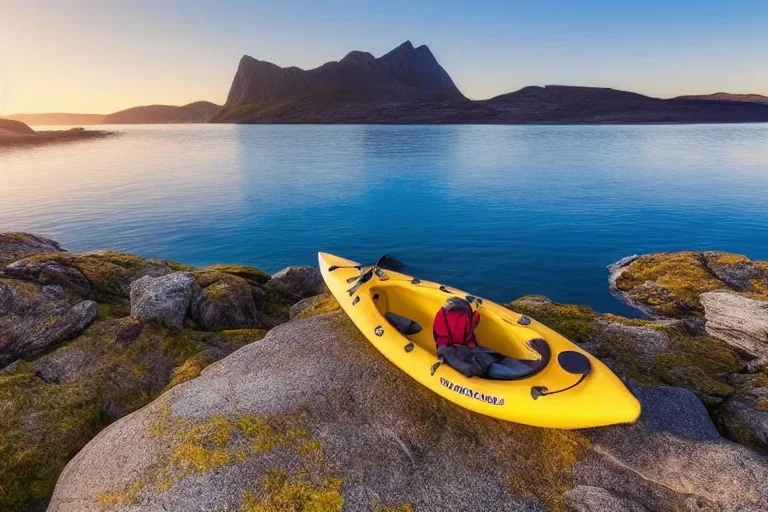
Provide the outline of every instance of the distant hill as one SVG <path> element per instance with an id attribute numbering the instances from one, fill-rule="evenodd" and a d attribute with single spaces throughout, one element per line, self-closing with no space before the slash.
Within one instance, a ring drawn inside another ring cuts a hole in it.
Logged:
<path id="1" fill-rule="evenodd" d="M 760 103 L 764 103 L 768 104 L 768 96 L 757 94 L 735 94 L 722 92 L 718 92 L 707 95 L 691 95 L 679 96 L 673 99 L 680 100 L 704 100 L 727 101 L 743 102 Z"/>
<path id="2" fill-rule="evenodd" d="M 19 114 L 7 116 L 7 118 L 23 122 L 32 125 L 77 125 L 79 126 L 100 124 L 105 116 L 100 114 L 83 114 L 61 113 L 47 113 L 45 114 Z"/>
<path id="3" fill-rule="evenodd" d="M 542 87 L 530 86 L 511 93 L 480 102 L 495 111 L 498 120 L 502 122 L 523 123 L 622 123 L 727 122 L 768 121 L 768 105 L 717 101 L 700 102 L 675 98 L 671 99 L 661 99 L 630 92 L 606 88 L 552 85 Z"/>
<path id="4" fill-rule="evenodd" d="M 219 110 L 220 106 L 210 102 L 200 101 L 181 106 L 155 105 L 134 107 L 105 116 L 101 124 L 156 124 L 179 123 L 200 123 L 207 122 L 213 113 Z"/>
<path id="5" fill-rule="evenodd" d="M 366 52 L 352 51 L 339 61 L 329 62 L 315 69 L 303 70 L 296 67 L 282 68 L 269 62 L 257 60 L 247 55 L 241 59 L 225 104 L 213 119 L 217 121 L 235 121 L 268 119 L 288 114 L 287 119 L 338 119 L 345 116 L 356 117 L 354 105 L 361 106 L 364 111 L 372 105 L 392 103 L 407 104 L 430 102 L 468 102 L 425 44 L 415 49 L 409 40 L 388 53 L 378 58 Z M 353 106 L 352 111 L 344 113 L 349 105 Z"/>
<path id="6" fill-rule="evenodd" d="M 4 118 L 0 118 L 0 136 L 8 136 L 31 135 L 35 134 L 35 131 L 22 121 L 15 120 Z"/>
<path id="7" fill-rule="evenodd" d="M 733 101 L 738 95 L 714 95 L 706 101 L 692 101 L 693 97 L 663 99 L 607 88 L 549 85 L 544 87 L 531 86 L 487 100 L 472 101 L 465 98 L 425 44 L 417 48 L 408 41 L 377 59 L 368 52 L 352 51 L 339 61 L 329 62 L 311 70 L 290 67 L 284 68 L 246 55 L 241 59 L 224 106 L 212 116 L 211 122 L 262 123 L 489 123 L 505 124 L 524 123 L 579 123 L 768 122 L 768 107 L 755 100 L 760 95 L 749 95 L 750 100 Z"/>

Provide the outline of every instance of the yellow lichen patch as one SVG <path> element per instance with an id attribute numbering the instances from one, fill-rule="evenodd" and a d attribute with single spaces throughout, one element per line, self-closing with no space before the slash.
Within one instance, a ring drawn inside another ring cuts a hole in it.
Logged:
<path id="1" fill-rule="evenodd" d="M 325 461 L 325 446 L 323 442 L 317 439 L 306 439 L 298 444 L 296 448 L 297 453 L 303 458 L 307 466 L 313 468 L 318 468 L 323 466 Z"/>
<path id="2" fill-rule="evenodd" d="M 166 388 L 169 389 L 178 385 L 198 377 L 202 371 L 210 362 L 206 358 L 196 355 L 187 360 L 174 370 L 172 378 Z"/>
<path id="3" fill-rule="evenodd" d="M 756 407 L 758 411 L 768 412 L 768 398 L 761 398 L 758 402 Z"/>
<path id="4" fill-rule="evenodd" d="M 225 330 L 220 332 L 219 335 L 227 341 L 236 345 L 244 345 L 259 341 L 265 337 L 268 332 L 266 329 L 237 329 L 235 330 Z"/>
<path id="5" fill-rule="evenodd" d="M 216 264 L 205 268 L 203 271 L 219 272 L 233 275 L 261 284 L 266 283 L 270 278 L 269 274 L 257 268 L 248 265 L 226 264 Z"/>
<path id="6" fill-rule="evenodd" d="M 252 457 L 262 455 L 278 448 L 293 449 L 303 462 L 307 470 L 317 471 L 322 469 L 324 445 L 320 441 L 312 438 L 310 429 L 305 425 L 306 419 L 302 411 L 285 415 L 263 416 L 247 415 L 232 417 L 217 415 L 202 421 L 187 420 L 173 417 L 169 405 L 166 401 L 162 405 L 156 420 L 149 425 L 149 435 L 166 443 L 165 451 L 167 455 L 156 463 L 142 481 L 142 488 L 145 484 L 152 485 L 160 492 L 170 489 L 176 481 L 190 474 L 209 472 L 235 463 L 242 463 Z M 135 498 L 138 491 L 132 493 L 128 490 L 104 493 L 104 497 L 117 496 Z"/>
<path id="7" fill-rule="evenodd" d="M 215 416 L 206 422 L 198 424 L 181 432 L 178 444 L 175 448 L 169 460 L 169 465 L 184 474 L 192 472 L 206 472 L 227 465 L 233 461 L 233 451 L 227 448 L 232 435 L 233 426 L 229 420 L 219 416 Z"/>
<path id="8" fill-rule="evenodd" d="M 341 308 L 337 300 L 329 293 L 325 293 L 312 302 L 308 307 L 296 315 L 296 319 L 306 318 L 322 314 L 333 312 L 341 309 Z"/>
<path id="9" fill-rule="evenodd" d="M 751 292 L 747 294 L 752 298 L 758 300 L 766 300 L 768 297 L 768 279 L 754 279 L 750 281 Z"/>
<path id="10" fill-rule="evenodd" d="M 107 508 L 123 506 L 132 502 L 145 485 L 144 479 L 139 479 L 128 486 L 126 490 L 122 492 L 104 491 L 99 494 L 99 501 L 103 506 Z"/>
<path id="11" fill-rule="evenodd" d="M 702 309 L 697 299 L 701 293 L 728 288 L 725 284 L 706 270 L 699 252 L 678 252 L 676 253 L 661 253 L 642 256 L 631 262 L 616 281 L 616 288 L 627 293 L 631 298 L 639 302 L 653 306 L 656 311 L 665 316 L 675 316 Z"/>
<path id="12" fill-rule="evenodd" d="M 342 481 L 338 478 L 326 477 L 318 482 L 314 482 L 304 477 L 289 477 L 284 471 L 273 471 L 264 476 L 260 491 L 245 493 L 241 512 L 337 512 L 342 510 L 345 500 L 341 494 Z"/>
<path id="13" fill-rule="evenodd" d="M 716 263 L 722 265 L 733 265 L 743 263 L 750 263 L 751 260 L 744 255 L 739 254 L 725 253 L 717 253 L 711 255 L 710 258 Z"/>
<path id="14" fill-rule="evenodd" d="M 287 436 L 276 431 L 274 427 L 268 423 L 266 419 L 262 417 L 250 416 L 243 416 L 235 420 L 235 424 L 245 438 L 249 441 L 251 450 L 255 453 L 260 454 L 268 452 L 287 441 Z"/>
<path id="15" fill-rule="evenodd" d="M 391 505 L 387 503 L 382 499 L 378 496 L 374 496 L 372 503 L 372 508 L 373 512 L 414 512 L 414 508 L 412 504 L 408 503 L 400 505 Z"/>

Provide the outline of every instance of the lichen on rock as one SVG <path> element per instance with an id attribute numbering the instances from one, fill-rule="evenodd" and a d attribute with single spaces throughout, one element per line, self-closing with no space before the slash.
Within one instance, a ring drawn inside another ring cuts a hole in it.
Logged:
<path id="1" fill-rule="evenodd" d="M 703 316 L 703 307 L 699 300 L 701 294 L 718 290 L 730 290 L 757 299 L 768 300 L 768 262 L 752 261 L 745 256 L 718 252 L 663 252 L 625 259 L 609 267 L 611 272 L 609 280 L 614 292 L 629 303 L 650 314 L 668 317 Z"/>
<path id="2" fill-rule="evenodd" d="M 63 250 L 56 241 L 33 234 L 21 232 L 8 232 L 4 233 L 0 233 L 0 266 L 16 261 L 22 258 L 36 254 L 51 252 L 59 252 Z"/>

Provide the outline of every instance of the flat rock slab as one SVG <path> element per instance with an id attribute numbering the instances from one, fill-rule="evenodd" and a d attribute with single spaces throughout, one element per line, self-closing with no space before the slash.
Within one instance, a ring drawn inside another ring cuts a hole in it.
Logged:
<path id="1" fill-rule="evenodd" d="M 532 428 L 494 420 L 459 408 L 420 386 L 380 355 L 341 312 L 291 322 L 271 330 L 267 337 L 208 367 L 200 377 L 172 389 L 148 406 L 106 428 L 73 459 L 61 475 L 49 511 L 100 511 L 107 503 L 120 510 L 201 510 L 238 509 L 246 503 L 264 505 L 298 487 L 349 510 L 375 510 L 377 506 L 412 505 L 415 510 L 546 510 L 568 503 L 575 509 L 596 510 L 604 504 L 628 511 L 685 509 L 696 503 L 701 510 L 765 510 L 768 506 L 768 457 L 719 437 L 700 401 L 689 391 L 677 388 L 633 386 L 645 410 L 637 424 L 590 430 L 582 433 Z M 573 485 L 582 486 L 564 496 Z"/>
<path id="2" fill-rule="evenodd" d="M 768 358 L 768 301 L 758 301 L 731 292 L 709 292 L 701 295 L 700 300 L 705 309 L 706 328 L 707 333 L 724 341 L 739 351 L 756 358 Z"/>

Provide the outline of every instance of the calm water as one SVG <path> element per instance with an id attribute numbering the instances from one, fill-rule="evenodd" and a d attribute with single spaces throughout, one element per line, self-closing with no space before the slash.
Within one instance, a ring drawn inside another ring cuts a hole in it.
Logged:
<path id="1" fill-rule="evenodd" d="M 674 249 L 722 249 L 768 260 L 768 125 L 579 126 L 192 126 L 113 127 L 125 134 L 117 138 L 26 150 L 0 151 L 0 230 L 25 230 L 54 237 L 72 251 L 112 248 L 199 265 L 217 262 L 245 262 L 273 271 L 290 264 L 312 264 L 319 249 L 369 262 L 388 252 L 405 261 L 413 274 L 451 284 L 499 301 L 534 292 L 561 301 L 586 303 L 602 311 L 627 312 L 607 291 L 606 265 L 628 254 Z"/>

